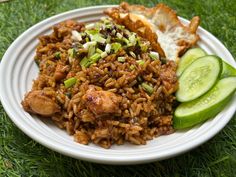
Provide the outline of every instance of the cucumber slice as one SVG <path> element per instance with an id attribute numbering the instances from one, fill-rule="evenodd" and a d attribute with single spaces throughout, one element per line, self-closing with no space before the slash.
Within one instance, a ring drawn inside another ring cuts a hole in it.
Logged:
<path id="1" fill-rule="evenodd" d="M 176 97 L 178 101 L 183 102 L 185 102 L 193 100 L 199 97 L 205 93 L 212 88 L 213 85 L 215 84 L 219 77 L 222 69 L 222 61 L 219 57 L 212 55 L 208 55 L 197 59 L 193 62 L 186 68 L 182 74 L 179 79 L 179 88 L 176 93 Z"/>
<path id="2" fill-rule="evenodd" d="M 180 104 L 175 111 L 173 120 L 173 124 L 175 129 L 181 129 L 190 127 L 195 125 L 215 116 L 216 115 L 223 109 L 228 102 L 233 96 L 235 91 L 236 91 L 236 77 L 230 77 L 222 79 L 211 89 L 211 90 L 201 97 L 197 99 L 190 102 Z"/>
<path id="3" fill-rule="evenodd" d="M 224 60 L 223 63 L 223 67 L 222 72 L 220 77 L 223 78 L 227 77 L 236 76 L 236 69 L 232 66 L 226 62 Z"/>
<path id="4" fill-rule="evenodd" d="M 177 72 L 176 71 L 177 76 L 180 76 L 182 73 L 187 67 L 188 66 L 196 59 L 206 55 L 206 53 L 203 49 L 199 48 L 191 48 L 193 49 L 189 49 L 180 59 L 180 63 L 179 61 Z"/>

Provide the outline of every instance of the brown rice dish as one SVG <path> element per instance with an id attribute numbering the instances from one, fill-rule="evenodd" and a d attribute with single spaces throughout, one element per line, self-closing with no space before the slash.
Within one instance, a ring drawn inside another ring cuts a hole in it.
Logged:
<path id="1" fill-rule="evenodd" d="M 66 130 L 69 134 L 74 136 L 75 141 L 82 144 L 88 144 L 92 142 L 104 148 L 109 148 L 112 144 L 116 144 L 120 145 L 128 142 L 139 145 L 160 135 L 172 133 L 174 131 L 172 127 L 172 117 L 175 100 L 174 94 L 178 87 L 176 73 L 177 65 L 175 61 L 166 59 L 166 57 L 161 55 L 154 48 L 152 41 L 148 40 L 144 35 L 139 35 L 125 26 L 121 25 L 109 18 L 103 18 L 99 22 L 85 25 L 85 24 L 69 20 L 54 26 L 52 34 L 39 37 L 40 42 L 37 48 L 35 60 L 39 67 L 39 74 L 37 78 L 33 83 L 32 90 L 25 95 L 22 105 L 25 110 L 30 113 L 39 115 L 44 118 L 50 118 L 61 128 Z"/>

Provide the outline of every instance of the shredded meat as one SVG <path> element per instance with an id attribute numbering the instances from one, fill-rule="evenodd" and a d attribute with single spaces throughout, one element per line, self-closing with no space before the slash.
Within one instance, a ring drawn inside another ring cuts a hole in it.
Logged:
<path id="1" fill-rule="evenodd" d="M 119 105 L 122 100 L 123 99 L 119 96 L 118 96 L 112 92 L 108 91 L 96 91 L 95 89 L 91 88 L 90 88 L 82 98 L 88 109 L 93 112 L 96 116 L 99 116 L 109 114 L 116 114 L 120 113 Z"/>
<path id="2" fill-rule="evenodd" d="M 36 114 L 38 114 L 42 116 L 51 116 L 56 113 L 59 112 L 60 112 L 60 106 L 52 99 L 44 95 L 44 94 L 42 90 L 35 90 L 30 92 L 24 97 L 26 98 L 22 101 L 23 109 L 24 107 L 25 111 L 30 112 Z"/>

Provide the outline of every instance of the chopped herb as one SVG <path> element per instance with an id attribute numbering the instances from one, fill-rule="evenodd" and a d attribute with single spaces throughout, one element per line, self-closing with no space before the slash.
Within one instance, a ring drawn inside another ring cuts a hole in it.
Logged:
<path id="1" fill-rule="evenodd" d="M 109 52 L 110 54 L 111 46 L 110 44 L 106 44 L 105 49 L 105 50 L 108 54 Z"/>
<path id="2" fill-rule="evenodd" d="M 117 33 L 116 36 L 120 39 L 124 38 L 123 37 L 123 35 L 121 33 Z"/>
<path id="3" fill-rule="evenodd" d="M 96 52 L 100 54 L 104 52 L 100 49 L 98 48 L 97 47 Z"/>
<path id="4" fill-rule="evenodd" d="M 111 45 L 111 49 L 115 50 L 114 51 L 115 54 L 118 50 L 119 52 L 120 47 L 121 49 L 121 44 L 119 43 L 112 43 Z"/>
<path id="5" fill-rule="evenodd" d="M 153 52 L 151 51 L 149 55 L 153 60 L 155 60 L 159 59 L 159 54 L 157 52 Z"/>
<path id="6" fill-rule="evenodd" d="M 82 36 L 81 35 L 78 31 L 74 30 L 72 30 L 72 39 L 76 41 L 81 41 L 82 40 Z"/>
<path id="7" fill-rule="evenodd" d="M 106 58 L 104 57 L 108 56 L 107 52 L 102 52 L 101 54 L 101 58 Z"/>
<path id="8" fill-rule="evenodd" d="M 140 43 L 140 47 L 142 52 L 147 52 L 148 48 L 148 46 L 149 45 Z"/>
<path id="9" fill-rule="evenodd" d="M 119 57 L 116 59 L 120 62 L 125 62 L 125 57 Z"/>
<path id="10" fill-rule="evenodd" d="M 131 46 L 135 46 L 137 42 L 137 40 L 134 33 L 129 37 L 129 42 L 133 45 Z"/>
<path id="11" fill-rule="evenodd" d="M 54 55 L 56 59 L 60 59 L 60 52 L 56 52 Z"/>
<path id="12" fill-rule="evenodd" d="M 129 52 L 132 57 L 135 58 L 136 58 L 136 54 L 133 52 L 131 51 Z"/>
<path id="13" fill-rule="evenodd" d="M 130 65 L 130 69 L 133 70 L 135 69 L 135 65 Z"/>
<path id="14" fill-rule="evenodd" d="M 68 50 L 68 53 L 70 58 L 74 58 L 76 55 L 76 50 L 73 48 L 72 48 Z"/>
<path id="15" fill-rule="evenodd" d="M 147 93 L 152 94 L 154 90 L 155 89 L 151 86 L 145 83 L 142 83 L 141 85 L 142 87 Z"/>
<path id="16" fill-rule="evenodd" d="M 88 49 L 88 57 L 90 57 L 94 54 L 96 50 L 94 45 L 90 45 Z"/>
<path id="17" fill-rule="evenodd" d="M 136 62 L 140 65 L 144 65 L 145 63 L 145 61 L 143 60 L 137 60 Z"/>
<path id="18" fill-rule="evenodd" d="M 88 47 L 92 45 L 93 46 L 94 46 L 98 43 L 96 41 L 92 41 L 90 42 L 85 42 L 87 43 L 83 44 L 83 48 L 88 49 L 90 48 Z"/>
<path id="19" fill-rule="evenodd" d="M 89 61 L 87 57 L 84 57 L 80 62 L 80 64 L 82 68 L 86 68 L 87 66 L 87 64 Z"/>
<path id="20" fill-rule="evenodd" d="M 100 34 L 93 34 L 95 35 L 90 35 L 90 37 L 92 41 L 96 41 L 96 42 L 104 44 L 106 41 L 105 37 L 104 39 Z"/>
<path id="21" fill-rule="evenodd" d="M 96 63 L 101 57 L 102 56 L 98 53 L 96 53 L 90 57 L 89 60 L 89 61 L 93 61 L 91 62 Z"/>
<path id="22" fill-rule="evenodd" d="M 75 83 L 76 83 L 77 79 L 73 77 L 71 78 L 70 78 L 64 81 L 64 84 L 66 88 L 72 87 Z"/>

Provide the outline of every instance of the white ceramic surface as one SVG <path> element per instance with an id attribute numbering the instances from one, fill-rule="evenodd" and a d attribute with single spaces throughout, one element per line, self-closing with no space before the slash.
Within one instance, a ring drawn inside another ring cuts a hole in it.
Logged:
<path id="1" fill-rule="evenodd" d="M 65 131 L 58 128 L 50 121 L 46 119 L 41 119 L 35 116 L 31 116 L 22 109 L 21 102 L 25 93 L 31 89 L 32 81 L 38 75 L 38 68 L 32 59 L 35 54 L 35 49 L 38 42 L 37 37 L 43 34 L 50 33 L 52 26 L 62 21 L 69 19 L 73 19 L 82 22 L 91 22 L 96 21 L 103 16 L 103 10 L 110 6 L 97 6 L 93 7 L 84 8 L 71 11 L 51 17 L 35 25 L 26 31 L 16 39 L 8 49 L 2 59 L 0 66 L 0 96 L 2 104 L 11 119 L 23 132 L 36 141 L 45 146 L 60 153 L 76 158 L 99 163 L 114 164 L 133 164 L 144 163 L 169 158 L 185 152 L 207 141 L 219 132 L 230 120 L 236 109 L 236 98 L 235 96 L 222 112 L 218 114 L 215 118 L 209 120 L 203 124 L 186 131 L 178 131 L 173 134 L 156 138 L 145 145 L 138 146 L 129 144 L 119 146 L 115 145 L 108 149 L 104 149 L 92 144 L 88 146 L 82 145 L 74 142 L 72 136 L 67 135 Z M 209 54 L 215 54 L 224 59 L 236 68 L 236 64 L 232 56 L 220 41 L 207 31 L 200 27 L 198 30 L 201 39 L 197 44 Z M 187 20 L 181 18 L 184 24 L 188 24 Z"/>

